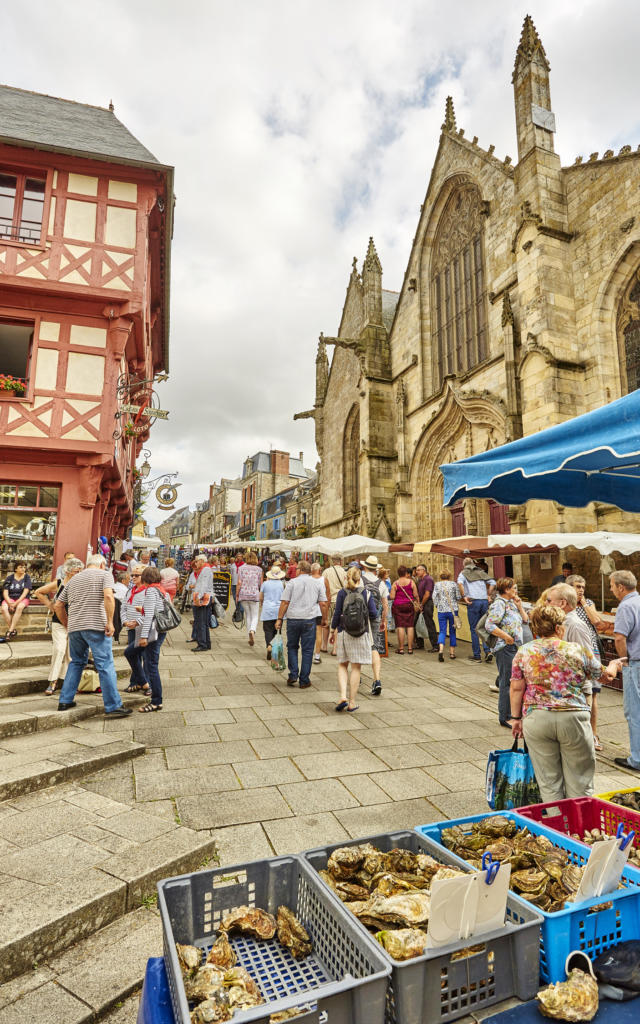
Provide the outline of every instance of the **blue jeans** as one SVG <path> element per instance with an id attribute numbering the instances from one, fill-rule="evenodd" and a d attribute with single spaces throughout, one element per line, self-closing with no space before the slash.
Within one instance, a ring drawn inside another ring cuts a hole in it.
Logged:
<path id="1" fill-rule="evenodd" d="M 194 636 L 198 646 L 210 649 L 211 645 L 210 636 L 210 620 L 212 607 L 210 603 L 208 605 L 195 607 L 193 608 L 194 616 Z"/>
<path id="2" fill-rule="evenodd" d="M 510 644 L 502 647 L 495 652 L 496 666 L 498 670 L 498 680 L 499 689 L 498 706 L 499 720 L 501 724 L 506 724 L 511 717 L 510 693 L 511 671 L 512 664 L 518 647 L 514 644 Z"/>
<path id="3" fill-rule="evenodd" d="M 297 681 L 299 673 L 301 684 L 308 683 L 312 664 L 316 633 L 316 622 L 315 618 L 307 620 L 287 618 L 287 647 L 289 676 Z M 298 660 L 298 648 L 299 644 L 301 648 L 301 665 L 299 671 Z"/>
<path id="4" fill-rule="evenodd" d="M 447 627 L 449 632 L 450 647 L 453 648 L 457 646 L 457 642 L 454 617 L 453 612 L 438 612 L 439 633 L 438 638 L 438 644 L 444 645 L 447 637 Z"/>
<path id="5" fill-rule="evenodd" d="M 630 754 L 628 760 L 633 767 L 640 768 L 640 660 L 631 660 L 628 666 L 623 667 L 622 671 L 623 677 L 623 697 L 624 713 L 628 724 L 630 743 Z"/>
<path id="6" fill-rule="evenodd" d="M 476 625 L 482 617 L 488 610 L 488 600 L 484 599 L 473 599 L 471 603 L 467 607 L 467 611 L 471 637 L 473 658 L 481 659 L 481 654 L 480 641 L 475 629 Z M 483 644 L 485 653 L 488 653 L 490 649 L 487 644 Z"/>
<path id="7" fill-rule="evenodd" d="M 130 681 L 130 686 L 143 686 L 148 685 L 148 681 L 144 667 L 142 656 L 143 649 L 135 646 L 135 629 L 128 629 L 128 644 L 123 653 L 131 668 Z"/>
<path id="8" fill-rule="evenodd" d="M 160 650 L 165 639 L 167 633 L 159 633 L 158 638 L 143 648 L 138 648 L 141 650 L 144 667 L 151 687 L 151 703 L 157 706 L 162 705 L 162 684 L 158 667 L 160 654 Z"/>
<path id="9" fill-rule="evenodd" d="M 70 662 L 59 698 L 60 703 L 71 703 L 75 697 L 82 673 L 86 663 L 88 651 L 91 650 L 99 678 L 105 710 L 109 712 L 121 707 L 122 703 L 117 687 L 117 678 L 113 658 L 113 638 L 98 630 L 81 630 L 69 633 L 69 644 Z"/>

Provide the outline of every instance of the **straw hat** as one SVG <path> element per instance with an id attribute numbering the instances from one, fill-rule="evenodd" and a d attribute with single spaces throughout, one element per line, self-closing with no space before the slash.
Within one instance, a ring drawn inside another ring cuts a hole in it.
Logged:
<path id="1" fill-rule="evenodd" d="M 266 574 L 266 579 L 276 580 L 280 580 L 285 578 L 285 573 L 278 565 L 274 565 Z"/>
<path id="2" fill-rule="evenodd" d="M 364 568 L 372 570 L 376 570 L 382 567 L 380 563 L 375 555 L 369 555 L 366 559 L 362 564 Z"/>

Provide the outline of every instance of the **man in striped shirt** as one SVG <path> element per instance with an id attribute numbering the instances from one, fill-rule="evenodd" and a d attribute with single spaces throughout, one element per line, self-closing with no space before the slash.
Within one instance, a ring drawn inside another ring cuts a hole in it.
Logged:
<path id="1" fill-rule="evenodd" d="M 106 717 L 124 717 L 130 714 L 132 709 L 123 706 L 117 687 L 117 678 L 113 658 L 113 645 L 115 600 L 113 591 L 114 581 L 112 573 L 105 569 L 106 561 L 102 555 L 96 554 L 87 558 L 87 568 L 74 576 L 68 583 L 54 604 L 54 612 L 62 624 L 68 628 L 70 662 L 60 694 L 58 711 L 66 711 L 77 705 L 74 699 L 90 649 L 99 677 Z"/>

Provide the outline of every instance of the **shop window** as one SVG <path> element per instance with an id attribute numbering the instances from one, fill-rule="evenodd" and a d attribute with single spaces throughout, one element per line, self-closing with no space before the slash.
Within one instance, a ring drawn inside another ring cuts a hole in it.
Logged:
<path id="1" fill-rule="evenodd" d="M 0 319 L 0 396 L 6 397 L 7 394 L 19 397 L 25 393 L 27 386 L 35 324 L 30 322 L 6 319 Z"/>
<path id="2" fill-rule="evenodd" d="M 24 560 L 35 585 L 39 586 L 50 580 L 53 569 L 53 556 L 59 496 L 59 488 L 51 485 L 23 484 L 7 483 L 0 485 L 0 573 L 3 578 L 12 570 L 17 559 Z"/>
<path id="3" fill-rule="evenodd" d="M 45 200 L 46 181 L 23 173 L 4 173 L 0 174 L 0 239 L 39 245 L 41 241 Z"/>

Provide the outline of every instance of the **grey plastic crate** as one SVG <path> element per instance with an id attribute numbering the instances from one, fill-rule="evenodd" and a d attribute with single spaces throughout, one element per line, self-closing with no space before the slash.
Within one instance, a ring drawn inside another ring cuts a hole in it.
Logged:
<path id="1" fill-rule="evenodd" d="M 541 917 L 516 897 L 509 895 L 507 903 L 507 922 L 504 928 L 433 950 L 408 961 L 395 961 L 383 950 L 384 955 L 392 966 L 385 1017 L 386 1024 L 444 1024 L 511 997 L 527 1001 L 537 993 L 539 978 L 539 950 Z M 446 865 L 460 867 L 460 862 L 440 845 L 408 830 L 376 835 L 307 851 L 302 855 L 316 871 L 325 869 L 330 855 L 334 849 L 368 842 L 386 853 L 396 847 L 427 854 Z M 473 945 L 482 945 L 482 950 L 462 959 L 454 960 L 454 954 Z M 370 934 L 344 904 L 345 910 L 365 936 Z"/>
<path id="2" fill-rule="evenodd" d="M 282 903 L 294 911 L 311 936 L 314 950 L 309 957 L 296 961 L 276 940 L 262 942 L 243 936 L 230 936 L 240 964 L 252 974 L 267 1002 L 262 1006 L 236 1013 L 232 1021 L 267 1023 L 271 1014 L 293 1006 L 312 1007 L 295 1021 L 299 1024 L 383 1024 L 390 965 L 380 946 L 370 936 L 363 936 L 357 923 L 301 857 L 280 857 L 194 873 L 158 882 L 159 904 L 163 928 L 164 956 L 176 1024 L 190 1024 L 190 1014 L 174 943 L 199 945 L 203 950 L 203 961 L 215 938 L 223 915 L 241 905 L 261 908 L 274 914 Z"/>

